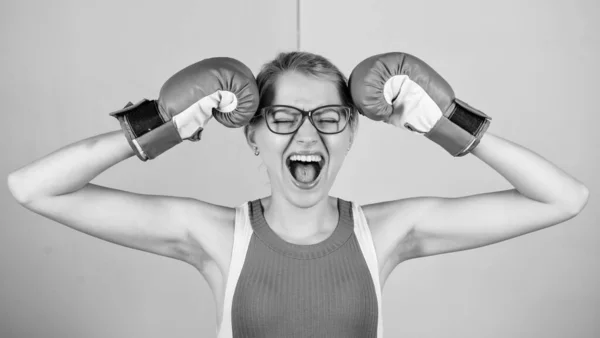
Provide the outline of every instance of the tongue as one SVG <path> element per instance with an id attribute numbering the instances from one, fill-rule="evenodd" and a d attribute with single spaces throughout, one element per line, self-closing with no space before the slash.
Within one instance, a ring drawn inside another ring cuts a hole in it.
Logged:
<path id="1" fill-rule="evenodd" d="M 305 183 L 309 183 L 315 180 L 317 176 L 317 163 L 296 163 L 292 171 L 294 178 L 300 182 Z"/>

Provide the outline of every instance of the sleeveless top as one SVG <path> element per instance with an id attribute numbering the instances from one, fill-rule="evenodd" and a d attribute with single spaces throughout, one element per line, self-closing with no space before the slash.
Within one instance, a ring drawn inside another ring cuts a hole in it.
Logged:
<path id="1" fill-rule="evenodd" d="M 248 202 L 236 208 L 233 249 L 225 288 L 222 320 L 217 326 L 217 338 L 243 338 L 252 337 L 269 338 L 298 337 L 383 338 L 382 302 L 377 258 L 370 231 L 362 210 L 359 205 L 338 198 L 339 221 L 332 234 L 326 239 L 316 244 L 300 245 L 287 242 L 277 235 L 266 222 L 260 200 Z"/>

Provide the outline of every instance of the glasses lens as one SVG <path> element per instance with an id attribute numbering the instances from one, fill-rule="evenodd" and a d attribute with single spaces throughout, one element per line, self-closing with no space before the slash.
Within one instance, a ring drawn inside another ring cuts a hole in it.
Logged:
<path id="1" fill-rule="evenodd" d="M 350 115 L 350 108 L 346 107 L 336 106 L 330 107 L 323 107 L 313 112 L 312 119 L 316 127 L 320 132 L 325 133 L 338 133 L 344 129 L 349 119 Z"/>
<path id="2" fill-rule="evenodd" d="M 293 132 L 298 126 L 302 119 L 302 114 L 298 111 L 292 108 L 288 107 L 279 107 L 275 106 L 266 108 L 265 115 L 268 125 L 271 130 L 276 133 L 284 133 L 282 134 Z"/>

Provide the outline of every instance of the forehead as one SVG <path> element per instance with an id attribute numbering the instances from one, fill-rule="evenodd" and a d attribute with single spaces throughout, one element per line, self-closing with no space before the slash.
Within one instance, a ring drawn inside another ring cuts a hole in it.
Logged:
<path id="1" fill-rule="evenodd" d="M 275 84 L 275 95 L 273 105 L 291 105 L 306 110 L 325 105 L 334 104 L 342 104 L 334 81 L 325 77 L 318 77 L 309 75 L 305 75 L 297 72 L 287 72 L 279 76 Z"/>

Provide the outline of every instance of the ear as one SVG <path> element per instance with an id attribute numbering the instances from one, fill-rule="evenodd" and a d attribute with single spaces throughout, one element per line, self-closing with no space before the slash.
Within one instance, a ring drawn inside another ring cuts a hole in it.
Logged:
<path id="1" fill-rule="evenodd" d="M 348 151 L 350 150 L 354 142 L 358 130 L 359 116 L 356 116 L 356 120 L 352 123 L 351 128 L 351 133 L 349 143 Z"/>
<path id="2" fill-rule="evenodd" d="M 249 124 L 244 127 L 244 131 L 247 142 L 253 152 L 258 147 L 256 143 L 256 128 Z"/>

